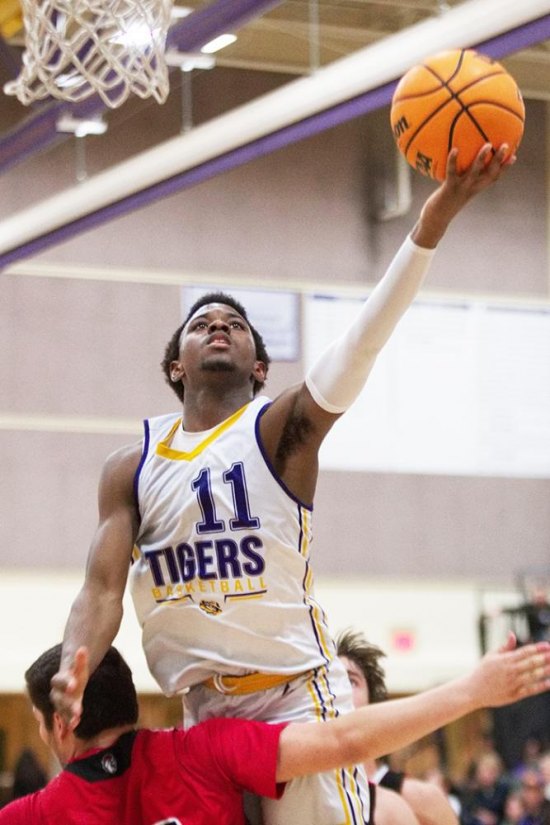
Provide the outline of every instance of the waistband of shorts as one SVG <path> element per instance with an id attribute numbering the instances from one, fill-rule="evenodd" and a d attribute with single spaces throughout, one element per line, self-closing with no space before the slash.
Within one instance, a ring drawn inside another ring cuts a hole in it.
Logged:
<path id="1" fill-rule="evenodd" d="M 247 675 L 239 676 L 216 674 L 203 682 L 202 685 L 206 687 L 217 691 L 222 694 L 233 695 L 243 695 L 266 690 L 292 682 L 309 671 L 290 674 L 271 674 L 256 672 Z"/>

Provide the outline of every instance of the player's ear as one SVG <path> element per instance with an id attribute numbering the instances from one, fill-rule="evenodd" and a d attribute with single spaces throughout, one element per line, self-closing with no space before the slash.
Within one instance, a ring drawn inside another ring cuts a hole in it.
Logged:
<path id="1" fill-rule="evenodd" d="M 72 730 L 70 725 L 58 711 L 54 711 L 52 722 L 53 722 L 53 731 L 54 737 L 57 742 L 62 743 L 66 739 L 68 735 L 72 735 Z"/>
<path id="2" fill-rule="evenodd" d="M 179 361 L 175 360 L 170 363 L 170 377 L 172 382 L 176 383 L 181 380 L 184 375 L 184 369 Z"/>
<path id="3" fill-rule="evenodd" d="M 267 369 L 266 365 L 263 361 L 257 360 L 254 364 L 252 372 L 252 376 L 253 380 L 263 383 L 265 381 L 267 373 Z"/>

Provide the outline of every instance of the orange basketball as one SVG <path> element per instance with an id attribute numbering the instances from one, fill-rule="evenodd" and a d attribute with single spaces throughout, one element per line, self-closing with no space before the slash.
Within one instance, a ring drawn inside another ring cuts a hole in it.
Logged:
<path id="1" fill-rule="evenodd" d="M 524 104 L 517 84 L 508 72 L 497 62 L 472 50 L 457 49 L 439 53 L 410 69 L 398 83 L 392 100 L 391 113 L 391 126 L 399 149 L 410 165 L 423 174 L 440 181 L 444 179 L 448 153 L 453 148 L 458 148 L 458 170 L 462 171 L 469 166 L 484 143 L 490 142 L 495 149 L 505 142 L 510 146 L 509 154 L 516 154 L 523 134 L 525 114 Z"/>

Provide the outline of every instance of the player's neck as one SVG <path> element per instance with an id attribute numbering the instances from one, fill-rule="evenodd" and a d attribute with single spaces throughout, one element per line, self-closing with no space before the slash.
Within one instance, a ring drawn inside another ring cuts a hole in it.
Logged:
<path id="1" fill-rule="evenodd" d="M 96 736 L 89 739 L 83 740 L 76 738 L 73 757 L 77 757 L 82 754 L 88 751 L 97 749 L 102 750 L 110 747 L 125 733 L 134 730 L 135 726 L 131 724 L 104 730 Z"/>
<path id="2" fill-rule="evenodd" d="M 222 395 L 208 391 L 197 393 L 185 392 L 182 421 L 184 429 L 189 432 L 199 432 L 210 429 L 225 420 L 242 407 L 252 400 L 251 387 L 241 387 L 226 392 Z"/>

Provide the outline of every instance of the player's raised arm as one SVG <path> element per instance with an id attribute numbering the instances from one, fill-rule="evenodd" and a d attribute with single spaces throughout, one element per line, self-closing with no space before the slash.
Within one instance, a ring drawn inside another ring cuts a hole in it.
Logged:
<path id="1" fill-rule="evenodd" d="M 485 145 L 469 168 L 460 175 L 456 168 L 456 149 L 449 154 L 446 179 L 427 200 L 416 224 L 354 320 L 326 349 L 308 371 L 304 383 L 282 394 L 263 417 L 261 424 L 261 435 L 268 454 L 282 478 L 293 493 L 303 501 L 312 501 L 315 482 L 314 469 L 318 447 L 338 416 L 347 410 L 362 390 L 379 353 L 390 337 L 397 324 L 416 296 L 428 272 L 435 248 L 453 219 L 474 196 L 496 182 L 503 171 L 515 159 L 505 160 L 507 147 L 503 146 L 494 155 L 490 162 L 486 163 L 491 146 Z M 284 440 L 284 461 L 276 464 Z M 290 419 L 293 423 L 284 430 L 284 422 Z"/>
<path id="2" fill-rule="evenodd" d="M 453 219 L 472 197 L 493 184 L 510 161 L 505 161 L 507 146 L 502 146 L 487 166 L 486 160 L 491 148 L 487 143 L 471 165 L 462 175 L 456 171 L 457 152 L 453 149 L 449 156 L 446 179 L 427 200 L 416 224 L 353 323 L 325 352 L 311 368 L 306 378 L 307 387 L 317 404 L 325 410 L 335 414 L 344 412 L 356 398 L 363 386 L 378 354 L 391 335 L 396 325 L 416 295 L 428 271 L 435 248 Z"/>
<path id="3" fill-rule="evenodd" d="M 313 772 L 324 771 L 344 765 L 359 763 L 393 752 L 477 709 L 504 705 L 550 689 L 550 643 L 544 642 L 515 649 L 515 639 L 512 633 L 507 643 L 500 651 L 487 654 L 470 674 L 411 697 L 368 705 L 321 725 L 313 723 L 295 723 L 288 726 L 281 735 L 277 776 L 278 781 L 286 781 L 293 777 Z"/>
<path id="4" fill-rule="evenodd" d="M 75 657 L 78 649 L 86 647 L 89 655 L 89 671 L 93 672 L 107 651 L 119 629 L 123 612 L 122 603 L 138 521 L 133 492 L 133 479 L 141 451 L 139 444 L 114 453 L 106 462 L 99 485 L 99 523 L 89 551 L 84 583 L 72 606 L 64 633 L 63 648 L 60 670 L 52 679 L 52 699 L 58 711 L 75 727 L 80 719 L 82 698 L 87 680 L 86 672 L 77 667 Z"/>

